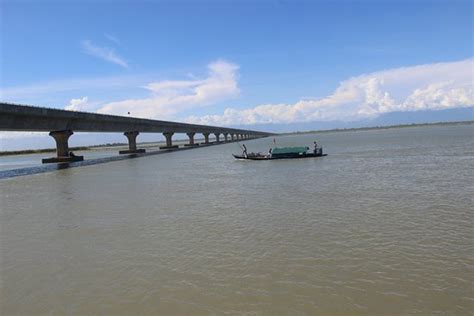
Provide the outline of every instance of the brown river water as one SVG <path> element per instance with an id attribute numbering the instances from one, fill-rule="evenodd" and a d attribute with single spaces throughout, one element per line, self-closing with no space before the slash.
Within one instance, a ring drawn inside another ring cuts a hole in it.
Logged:
<path id="1" fill-rule="evenodd" d="M 268 161 L 236 161 L 230 154 L 241 151 L 236 143 L 10 178 L 0 180 L 0 315 L 473 315 L 474 305 L 474 179 L 474 124 L 282 136 L 276 137 L 277 145 L 309 145 L 316 139 L 329 155 L 324 158 Z M 272 138 L 245 141 L 249 151 L 267 152 Z"/>

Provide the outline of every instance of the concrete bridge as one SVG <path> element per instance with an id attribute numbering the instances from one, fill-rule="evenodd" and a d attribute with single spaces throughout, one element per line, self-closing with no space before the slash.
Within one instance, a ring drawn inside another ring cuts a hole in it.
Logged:
<path id="1" fill-rule="evenodd" d="M 189 139 L 189 143 L 183 146 L 200 146 L 193 139 L 198 132 L 204 136 L 204 145 L 210 145 L 209 135 L 213 134 L 217 140 L 213 143 L 221 143 L 221 134 L 225 142 L 264 137 L 272 134 L 258 131 L 211 126 L 127 117 L 81 112 L 70 111 L 5 103 L 0 103 L 0 131 L 38 131 L 49 132 L 56 142 L 57 156 L 53 158 L 43 159 L 43 163 L 58 162 L 67 162 L 84 160 L 82 156 L 74 156 L 69 153 L 68 138 L 76 132 L 123 132 L 128 141 L 129 149 L 118 153 L 123 154 L 131 154 L 144 153 L 145 149 L 137 149 L 136 138 L 141 133 L 162 133 L 166 140 L 166 145 L 159 149 L 171 149 L 178 148 L 178 145 L 173 145 L 172 136 L 177 133 L 185 133 Z"/>

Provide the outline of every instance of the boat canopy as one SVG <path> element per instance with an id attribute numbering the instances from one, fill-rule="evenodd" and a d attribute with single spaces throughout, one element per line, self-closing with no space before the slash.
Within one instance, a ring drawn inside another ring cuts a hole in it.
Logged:
<path id="1" fill-rule="evenodd" d="M 295 154 L 306 153 L 309 149 L 309 147 L 276 147 L 272 149 L 272 155 L 287 154 Z"/>

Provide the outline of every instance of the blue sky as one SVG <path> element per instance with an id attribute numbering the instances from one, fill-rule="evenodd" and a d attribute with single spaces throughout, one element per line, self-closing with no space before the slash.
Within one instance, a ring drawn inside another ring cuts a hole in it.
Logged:
<path id="1" fill-rule="evenodd" d="M 2 101 L 121 115 L 131 112 L 133 116 L 220 125 L 286 124 L 313 121 L 354 121 L 399 111 L 438 110 L 473 106 L 473 6 L 471 1 L 448 0 L 426 1 L 196 1 L 3 1 L 1 5 L 1 70 L 0 97 Z"/>

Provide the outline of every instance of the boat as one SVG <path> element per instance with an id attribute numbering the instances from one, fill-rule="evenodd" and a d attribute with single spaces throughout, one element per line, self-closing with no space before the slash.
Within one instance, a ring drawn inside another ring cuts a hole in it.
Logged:
<path id="1" fill-rule="evenodd" d="M 319 147 L 315 148 L 313 152 L 309 152 L 309 147 L 301 146 L 299 147 L 276 147 L 271 149 L 268 154 L 256 153 L 244 153 L 240 155 L 233 154 L 233 158 L 241 160 L 265 160 L 288 159 L 313 158 L 326 156 L 328 155 L 323 153 L 323 148 Z"/>

